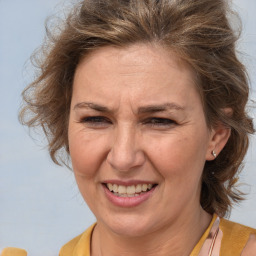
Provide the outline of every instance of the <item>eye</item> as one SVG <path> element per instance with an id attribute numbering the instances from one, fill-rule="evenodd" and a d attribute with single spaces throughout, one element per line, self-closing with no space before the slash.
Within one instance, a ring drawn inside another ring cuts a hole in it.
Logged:
<path id="1" fill-rule="evenodd" d="M 166 128 L 171 126 L 177 123 L 173 120 L 165 118 L 160 118 L 152 117 L 154 118 L 149 118 L 144 121 L 143 123 L 149 125 L 153 127 L 166 127 Z"/>
<path id="2" fill-rule="evenodd" d="M 111 125 L 111 121 L 107 118 L 103 116 L 87 116 L 89 117 L 85 117 L 80 120 L 80 123 L 84 123 L 88 126 L 95 127 L 104 127 L 109 125 L 110 123 Z"/>

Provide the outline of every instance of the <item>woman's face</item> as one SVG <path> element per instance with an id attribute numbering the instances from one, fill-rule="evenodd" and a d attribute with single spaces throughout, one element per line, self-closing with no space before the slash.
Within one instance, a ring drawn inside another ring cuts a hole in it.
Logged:
<path id="1" fill-rule="evenodd" d="M 90 208 L 95 215 L 99 224 L 121 235 L 136 236 L 150 233 L 162 228 L 186 221 L 186 218 L 197 211 L 201 211 L 200 200 L 201 177 L 205 161 L 212 158 L 210 149 L 211 145 L 212 133 L 207 127 L 200 98 L 194 84 L 194 75 L 187 65 L 177 58 L 175 54 L 168 53 L 164 49 L 142 44 L 123 48 L 106 47 L 95 51 L 81 61 L 77 68 L 74 80 L 69 125 L 69 146 L 75 177 L 81 193 Z"/>

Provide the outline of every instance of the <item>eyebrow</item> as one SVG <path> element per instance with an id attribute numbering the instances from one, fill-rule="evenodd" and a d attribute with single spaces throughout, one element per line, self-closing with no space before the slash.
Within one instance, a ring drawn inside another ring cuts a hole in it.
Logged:
<path id="1" fill-rule="evenodd" d="M 185 108 L 175 103 L 164 103 L 166 104 L 155 105 L 151 105 L 140 107 L 139 106 L 138 113 L 138 114 L 149 113 L 164 112 L 170 110 L 185 110 Z M 96 110 L 96 111 L 105 113 L 109 113 L 113 112 L 113 111 L 106 107 L 101 105 L 90 102 L 79 102 L 81 103 L 77 103 L 74 107 L 74 110 L 78 109 L 82 109 L 84 108 Z"/>
<path id="2" fill-rule="evenodd" d="M 185 108 L 175 103 L 167 103 L 163 104 L 157 105 L 152 105 L 141 107 L 139 108 L 138 113 L 149 113 L 164 112 L 170 110 L 184 110 Z"/>
<path id="3" fill-rule="evenodd" d="M 89 102 L 81 102 L 79 103 L 74 106 L 74 110 L 79 109 L 87 108 L 95 110 L 101 112 L 111 112 L 107 107 L 97 104 Z"/>

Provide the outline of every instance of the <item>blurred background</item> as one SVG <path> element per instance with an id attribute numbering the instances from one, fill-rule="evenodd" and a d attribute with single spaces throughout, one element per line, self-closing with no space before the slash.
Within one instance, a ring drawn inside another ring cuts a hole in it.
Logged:
<path id="1" fill-rule="evenodd" d="M 29 60 L 31 53 L 41 44 L 45 34 L 45 19 L 50 15 L 59 15 L 63 9 L 68 9 L 72 1 L 62 0 L 0 0 L 0 145 L 0 249 L 11 246 L 27 249 L 29 256 L 51 256 L 58 255 L 60 247 L 72 238 L 82 232 L 96 220 L 79 194 L 72 172 L 66 168 L 54 165 L 49 158 L 46 147 L 46 141 L 39 135 L 33 134 L 33 140 L 30 136 L 28 130 L 20 125 L 17 118 L 19 108 L 21 101 L 21 93 L 24 88 L 34 77 L 33 68 Z M 251 79 L 252 92 L 251 99 L 256 100 L 256 15 L 256 0 L 233 0 L 234 9 L 240 13 L 243 23 L 243 31 L 239 46 L 242 60 L 248 68 Z M 244 170 L 241 174 L 241 189 L 249 194 L 246 201 L 233 209 L 230 219 L 256 228 L 256 135 L 251 138 L 252 142 L 246 158 Z M 256 118 L 256 110 L 251 109 L 251 114 Z"/>

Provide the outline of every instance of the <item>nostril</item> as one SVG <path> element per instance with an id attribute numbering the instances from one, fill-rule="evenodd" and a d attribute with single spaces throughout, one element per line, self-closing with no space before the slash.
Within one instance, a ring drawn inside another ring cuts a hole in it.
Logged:
<path id="1" fill-rule="evenodd" d="M 121 149 L 123 148 L 112 148 L 109 152 L 107 156 L 107 161 L 111 166 L 114 169 L 120 171 L 128 171 L 143 165 L 145 161 L 145 157 L 144 153 L 140 150 L 133 149 L 127 150 L 129 149 L 123 150 Z"/>

